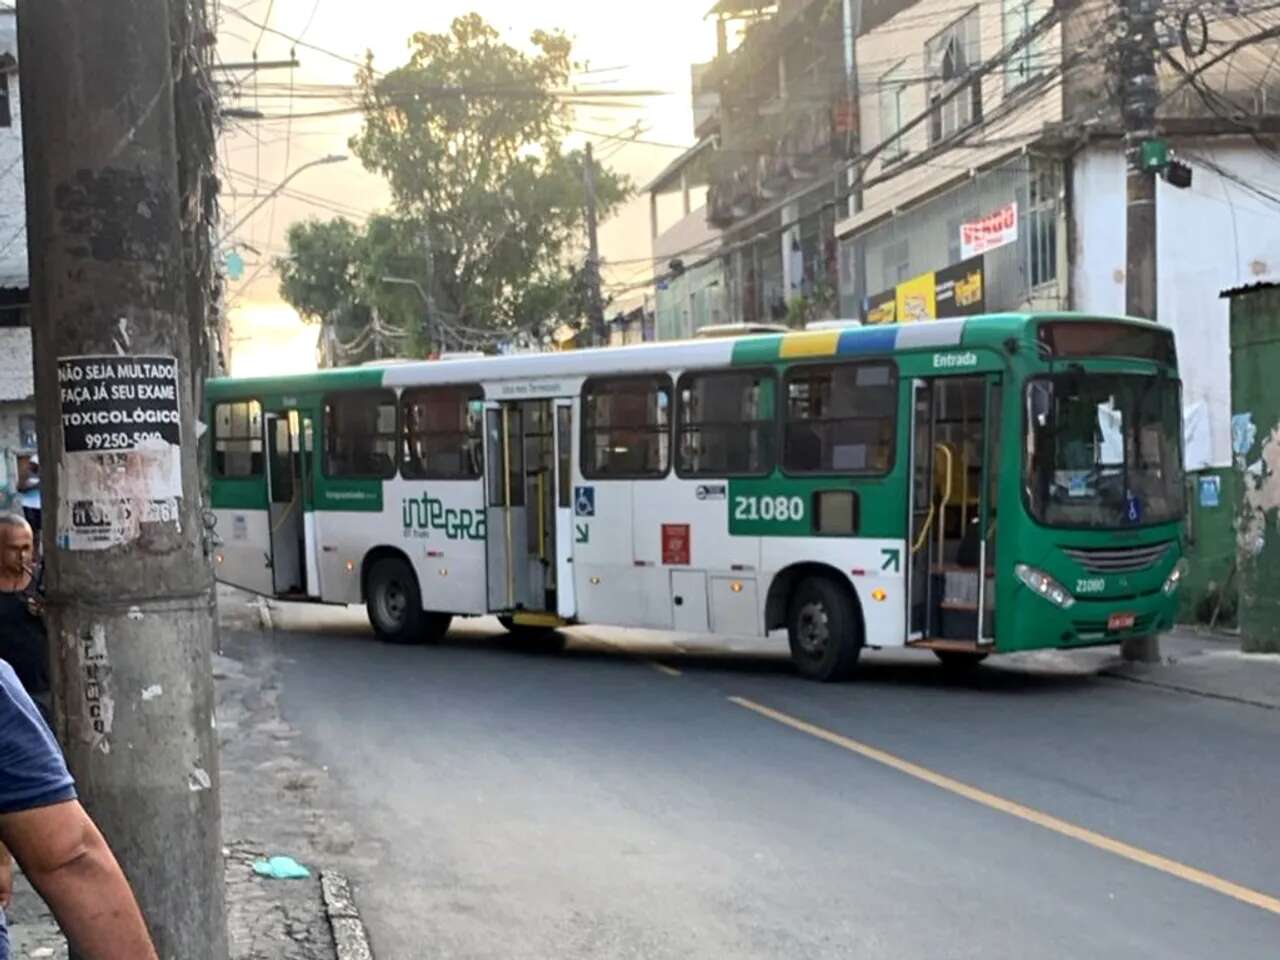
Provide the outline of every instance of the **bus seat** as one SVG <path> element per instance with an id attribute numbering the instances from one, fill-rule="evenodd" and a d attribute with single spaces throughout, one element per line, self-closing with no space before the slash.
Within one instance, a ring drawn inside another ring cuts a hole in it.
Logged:
<path id="1" fill-rule="evenodd" d="M 822 468 L 822 442 L 816 431 L 808 424 L 800 423 L 790 426 L 786 433 L 786 446 L 785 457 L 788 464 L 792 469 L 803 471 L 815 471 Z"/>

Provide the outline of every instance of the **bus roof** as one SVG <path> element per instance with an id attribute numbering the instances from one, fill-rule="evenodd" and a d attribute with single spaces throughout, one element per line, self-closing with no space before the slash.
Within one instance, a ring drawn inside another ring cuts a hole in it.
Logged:
<path id="1" fill-rule="evenodd" d="M 213 400 L 270 392 L 312 393 L 322 391 L 501 380 L 531 380 L 560 377 L 570 378 L 606 374 L 641 374 L 665 369 L 772 364 L 781 360 L 890 355 L 900 351 L 957 348 L 1000 348 L 1011 338 L 1022 339 L 1032 323 L 1047 320 L 1074 322 L 1109 322 L 1152 328 L 1152 322 L 1128 318 L 1064 313 L 1043 314 L 1011 313 L 906 324 L 834 328 L 742 337 L 656 343 L 547 353 L 453 359 L 448 362 L 420 361 L 390 365 L 341 368 L 277 377 L 210 379 L 207 394 Z"/>

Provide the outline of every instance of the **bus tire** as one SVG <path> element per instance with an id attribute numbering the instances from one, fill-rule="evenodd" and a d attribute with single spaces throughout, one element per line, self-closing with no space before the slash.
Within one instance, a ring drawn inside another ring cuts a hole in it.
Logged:
<path id="1" fill-rule="evenodd" d="M 511 616 L 499 616 L 498 620 L 509 635 L 522 649 L 540 653 L 558 653 L 564 650 L 567 638 L 555 628 L 517 624 Z"/>
<path id="2" fill-rule="evenodd" d="M 949 650 L 934 650 L 935 655 L 945 669 L 952 672 L 959 673 L 967 672 L 975 669 L 988 657 L 987 653 L 972 652 Z"/>
<path id="3" fill-rule="evenodd" d="M 423 628 L 419 635 L 418 642 L 434 644 L 444 640 L 451 625 L 453 618 L 452 614 L 429 612 L 423 612 Z"/>
<path id="4" fill-rule="evenodd" d="M 384 642 L 394 644 L 408 644 L 422 642 L 426 635 L 428 617 L 422 609 L 420 589 L 414 572 L 406 561 L 398 557 L 385 557 L 375 562 L 369 573 L 366 591 L 366 606 L 369 619 L 378 638 Z"/>
<path id="5" fill-rule="evenodd" d="M 854 598 L 848 589 L 825 577 L 810 577 L 801 581 L 793 592 L 789 603 L 787 624 L 792 660 L 801 677 L 821 682 L 834 682 L 848 678 L 856 667 L 863 644 L 863 626 Z"/>

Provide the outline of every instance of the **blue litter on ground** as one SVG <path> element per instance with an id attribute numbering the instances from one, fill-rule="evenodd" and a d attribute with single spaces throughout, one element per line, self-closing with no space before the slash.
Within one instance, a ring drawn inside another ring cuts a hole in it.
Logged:
<path id="1" fill-rule="evenodd" d="M 253 870 L 258 875 L 275 879 L 304 879 L 312 876 L 308 870 L 291 857 L 283 856 L 277 856 L 264 860 L 258 860 L 253 865 Z"/>

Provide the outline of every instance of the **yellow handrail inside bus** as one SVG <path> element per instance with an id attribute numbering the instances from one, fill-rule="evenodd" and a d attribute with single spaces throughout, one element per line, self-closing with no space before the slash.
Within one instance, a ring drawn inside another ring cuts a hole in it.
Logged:
<path id="1" fill-rule="evenodd" d="M 945 473 L 946 479 L 945 488 L 941 503 L 943 514 L 941 519 L 945 519 L 945 509 L 951 498 L 953 452 L 944 444 L 937 444 L 934 452 L 944 454 L 947 460 Z M 935 519 L 939 517 L 938 508 L 939 504 L 931 495 L 929 514 L 911 551 L 913 556 L 918 553 L 925 546 L 929 531 Z"/>
<path id="2" fill-rule="evenodd" d="M 547 559 L 546 548 L 546 529 L 545 500 L 544 496 L 545 488 L 545 475 L 540 472 L 537 477 L 538 517 L 539 557 L 541 562 L 545 564 Z"/>
<path id="3" fill-rule="evenodd" d="M 945 518 L 946 510 L 951 501 L 953 480 L 954 455 L 952 450 L 948 444 L 938 444 L 936 448 L 937 452 L 945 455 L 946 463 L 946 485 L 939 506 L 938 516 L 939 546 L 939 553 L 938 562 L 940 566 L 945 560 Z"/>

